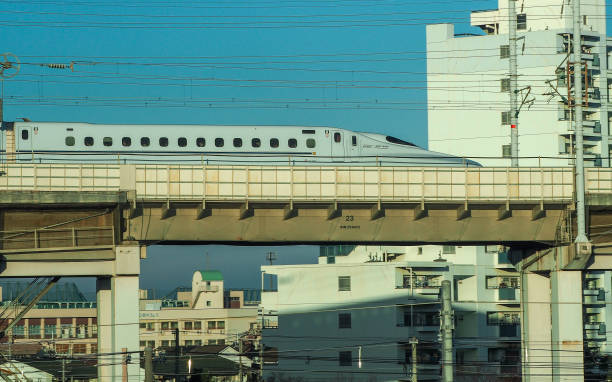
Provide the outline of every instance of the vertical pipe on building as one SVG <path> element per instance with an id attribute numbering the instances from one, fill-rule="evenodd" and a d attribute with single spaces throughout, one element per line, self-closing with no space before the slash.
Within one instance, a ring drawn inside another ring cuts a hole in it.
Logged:
<path id="1" fill-rule="evenodd" d="M 452 338 L 453 322 L 451 300 L 451 284 L 449 280 L 443 280 L 441 288 L 442 309 L 441 314 L 441 325 L 442 345 L 443 349 L 442 356 L 442 364 L 443 368 L 442 375 L 442 380 L 445 382 L 452 382 L 453 380 L 454 369 L 453 364 L 453 340 Z"/>
<path id="2" fill-rule="evenodd" d="M 580 0 L 573 0 L 573 22 L 574 26 L 573 41 L 574 65 L 574 89 L 575 119 L 575 136 L 576 134 L 575 146 L 576 164 L 575 162 L 576 174 L 576 197 L 577 219 L 577 230 L 576 243 L 585 243 L 589 241 L 586 235 L 585 199 L 584 158 L 583 133 L 583 122 L 582 105 L 583 101 L 582 90 L 582 46 L 581 21 Z"/>
<path id="3" fill-rule="evenodd" d="M 509 78 L 510 108 L 511 142 L 511 167 L 518 167 L 518 91 L 517 76 L 518 78 L 517 49 L 516 45 L 517 37 L 517 29 L 516 0 L 508 0 L 509 22 L 509 58 L 510 74 Z"/>

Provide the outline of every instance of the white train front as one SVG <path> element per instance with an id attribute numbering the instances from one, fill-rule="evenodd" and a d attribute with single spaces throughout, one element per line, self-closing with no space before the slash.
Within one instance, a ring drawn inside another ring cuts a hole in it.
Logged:
<path id="1" fill-rule="evenodd" d="M 326 127 L 178 125 L 118 125 L 51 122 L 2 122 L 0 143 L 4 161 L 16 163 L 32 162 L 39 163 L 76 162 L 111 163 L 170 163 L 302 165 L 367 165 L 390 166 L 396 165 L 419 166 L 480 166 L 476 162 L 423 149 L 401 139 L 380 134 L 355 132 L 342 129 Z"/>

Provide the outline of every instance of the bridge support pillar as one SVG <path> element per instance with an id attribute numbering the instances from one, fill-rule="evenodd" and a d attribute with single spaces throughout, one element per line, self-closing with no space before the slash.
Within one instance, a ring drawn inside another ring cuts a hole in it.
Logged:
<path id="1" fill-rule="evenodd" d="M 98 377 L 98 381 L 121 381 L 124 371 L 123 365 L 126 361 L 126 355 L 131 359 L 127 366 L 128 380 L 132 380 L 140 374 L 139 360 L 139 272 L 140 250 L 139 246 L 122 246 L 116 248 L 115 275 L 108 277 L 99 277 L 96 284 L 97 292 L 98 322 Z M 127 349 L 127 354 L 121 354 L 123 349 Z"/>
<path id="2" fill-rule="evenodd" d="M 550 367 L 552 363 L 551 332 L 551 295 L 550 291 L 551 285 L 549 276 L 538 273 L 523 273 L 521 282 L 522 330 L 522 340 L 523 380 L 527 382 L 536 382 L 552 381 L 552 376 L 548 373 L 542 371 Z"/>
<path id="3" fill-rule="evenodd" d="M 549 273 L 524 273 L 522 277 L 522 291 L 521 295 L 522 317 L 523 379 L 529 382 L 584 381 L 582 285 L 582 271 L 553 271 Z"/>
<path id="4" fill-rule="evenodd" d="M 584 381 L 583 315 L 582 302 L 582 271 L 552 271 L 551 276 L 551 295 L 552 341 L 553 381 Z"/>

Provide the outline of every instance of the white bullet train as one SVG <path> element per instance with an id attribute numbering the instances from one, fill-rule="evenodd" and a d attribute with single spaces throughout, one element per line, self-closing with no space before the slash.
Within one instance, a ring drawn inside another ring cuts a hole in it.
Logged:
<path id="1" fill-rule="evenodd" d="M 422 149 L 413 144 L 394 137 L 373 133 L 364 133 L 329 127 L 185 125 L 118 125 L 52 122 L 28 122 L 2 122 L 0 142 L 3 159 L 10 163 L 56 163 L 60 162 L 73 163 L 184 163 L 198 164 L 315 165 L 442 166 L 481 166 L 474 161 Z"/>

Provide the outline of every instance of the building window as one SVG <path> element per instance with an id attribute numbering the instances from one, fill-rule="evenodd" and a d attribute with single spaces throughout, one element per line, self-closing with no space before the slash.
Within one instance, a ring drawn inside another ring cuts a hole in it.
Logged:
<path id="1" fill-rule="evenodd" d="M 160 138 L 159 139 L 159 146 L 163 147 L 167 147 L 169 142 L 167 137 L 162 137 Z"/>
<path id="2" fill-rule="evenodd" d="M 94 141 L 93 137 L 85 137 L 84 140 L 84 145 L 87 146 L 93 146 L 94 142 Z"/>
<path id="3" fill-rule="evenodd" d="M 215 138 L 215 147 L 223 147 L 224 145 L 224 139 L 222 138 Z"/>
<path id="4" fill-rule="evenodd" d="M 297 146 L 297 140 L 293 138 L 289 138 L 291 139 L 288 139 L 288 147 L 291 148 L 296 148 Z"/>
<path id="5" fill-rule="evenodd" d="M 29 131 L 25 129 L 22 129 L 21 132 L 21 136 L 22 140 L 28 140 L 29 136 Z"/>
<path id="6" fill-rule="evenodd" d="M 75 144 L 75 138 L 73 136 L 69 136 L 65 138 L 65 142 L 66 146 L 74 146 Z"/>
<path id="7" fill-rule="evenodd" d="M 155 341 L 153 340 L 151 341 L 146 341 L 147 347 L 151 348 L 151 349 L 155 348 Z"/>
<path id="8" fill-rule="evenodd" d="M 184 329 L 187 330 L 193 330 L 193 323 L 190 321 L 188 321 L 184 323 Z"/>
<path id="9" fill-rule="evenodd" d="M 140 347 L 146 347 L 146 341 L 140 341 Z"/>
<path id="10" fill-rule="evenodd" d="M 113 142 L 113 141 L 112 137 L 104 137 L 103 140 L 103 145 L 107 147 L 108 147 L 112 146 Z"/>
<path id="11" fill-rule="evenodd" d="M 169 341 L 167 340 L 162 340 L 161 342 L 161 346 L 164 347 L 168 347 L 169 345 Z"/>
<path id="12" fill-rule="evenodd" d="M 527 28 L 527 18 L 526 14 L 522 13 L 524 14 L 517 14 L 517 30 L 526 30 Z"/>
<path id="13" fill-rule="evenodd" d="M 215 345 L 217 344 L 217 340 L 215 339 L 209 339 L 208 341 L 208 345 Z"/>
<path id="14" fill-rule="evenodd" d="M 233 141 L 233 146 L 238 148 L 242 147 L 242 139 L 240 138 L 234 138 Z"/>
<path id="15" fill-rule="evenodd" d="M 194 329 L 197 330 L 201 330 L 202 327 L 201 322 L 202 321 L 194 321 Z"/>
<path id="16" fill-rule="evenodd" d="M 339 313 L 338 316 L 338 328 L 343 329 L 347 328 L 351 328 L 351 313 Z"/>
<path id="17" fill-rule="evenodd" d="M 502 157 L 505 158 L 510 158 L 511 156 L 511 145 L 502 145 Z"/>
<path id="18" fill-rule="evenodd" d="M 142 147 L 146 147 L 150 146 L 150 138 L 146 137 L 142 137 L 140 140 L 140 142 Z"/>
<path id="19" fill-rule="evenodd" d="M 206 301 L 206 306 L 209 307 L 211 306 L 211 301 Z"/>
<path id="20" fill-rule="evenodd" d="M 514 311 L 504 311 L 500 312 L 487 312 L 487 325 L 491 326 L 517 325 L 520 324 L 520 312 Z"/>
<path id="21" fill-rule="evenodd" d="M 57 337 L 56 332 L 56 325 L 54 324 L 47 324 L 46 322 L 47 318 L 45 321 L 44 332 L 45 338 L 55 338 Z"/>
<path id="22" fill-rule="evenodd" d="M 339 366 L 352 366 L 352 351 L 340 351 L 339 354 Z"/>
<path id="23" fill-rule="evenodd" d="M 510 120 L 511 112 L 509 111 L 505 111 L 501 112 L 501 124 L 504 125 L 510 125 Z"/>
<path id="24" fill-rule="evenodd" d="M 225 321 L 218 321 L 216 322 L 217 326 L 217 329 L 224 329 L 225 327 Z"/>
<path id="25" fill-rule="evenodd" d="M 129 137 L 123 137 L 122 140 L 122 146 L 127 147 L 131 146 L 131 138 Z"/>
<path id="26" fill-rule="evenodd" d="M 187 139 L 184 137 L 180 137 L 177 142 L 179 147 L 186 147 L 187 145 Z"/>
<path id="27" fill-rule="evenodd" d="M 350 291 L 351 289 L 351 277 L 349 276 L 339 276 L 338 279 L 338 290 L 341 291 Z"/>
<path id="28" fill-rule="evenodd" d="M 510 90 L 510 79 L 508 78 L 502 78 L 500 81 L 500 91 L 503 92 L 509 92 Z"/>
<path id="29" fill-rule="evenodd" d="M 500 59 L 504 59 L 509 58 L 510 53 L 509 50 L 509 45 L 501 45 L 500 48 Z"/>
<path id="30" fill-rule="evenodd" d="M 205 138 L 201 137 L 197 137 L 199 138 L 196 138 L 196 146 L 199 147 L 205 147 Z"/>
<path id="31" fill-rule="evenodd" d="M 276 138 L 271 138 L 270 141 L 270 147 L 273 148 L 278 148 L 279 146 L 279 140 Z"/>
<path id="32" fill-rule="evenodd" d="M 261 145 L 261 140 L 258 138 L 253 138 L 252 141 L 252 147 L 255 148 L 259 148 Z"/>
<path id="33" fill-rule="evenodd" d="M 442 249 L 442 253 L 445 254 L 454 254 L 456 253 L 456 249 L 455 246 L 449 245 L 444 245 Z"/>
<path id="34" fill-rule="evenodd" d="M 315 139 L 311 138 L 310 138 L 306 140 L 306 144 L 307 148 L 315 148 L 316 144 L 316 143 Z"/>

